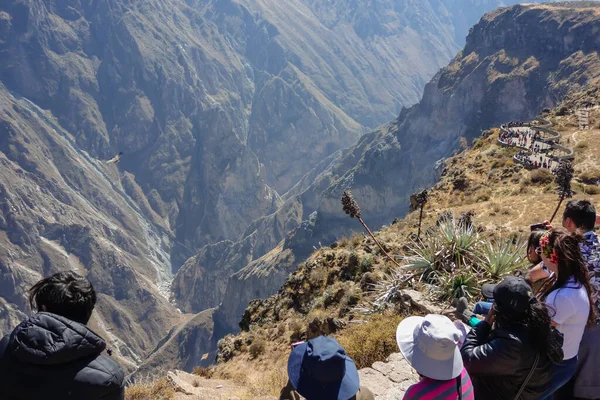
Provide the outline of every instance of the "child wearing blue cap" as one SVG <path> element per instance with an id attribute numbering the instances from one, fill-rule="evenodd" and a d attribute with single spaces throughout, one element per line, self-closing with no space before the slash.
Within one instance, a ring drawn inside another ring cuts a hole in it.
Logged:
<path id="1" fill-rule="evenodd" d="M 360 387 L 358 371 L 353 361 L 335 339 L 321 336 L 301 344 L 293 349 L 288 361 L 288 371 L 289 381 L 287 386 L 281 390 L 280 400 L 299 400 L 301 396 L 308 400 L 374 400 L 374 396 L 368 389 Z"/>

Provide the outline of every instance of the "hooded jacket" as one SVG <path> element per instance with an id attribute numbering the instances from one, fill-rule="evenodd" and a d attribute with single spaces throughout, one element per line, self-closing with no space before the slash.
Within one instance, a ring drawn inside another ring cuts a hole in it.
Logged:
<path id="1" fill-rule="evenodd" d="M 106 347 L 105 341 L 86 326 L 55 314 L 41 312 L 22 322 L 12 333 L 0 342 L 0 391 L 2 400 L 73 399 L 71 400 L 122 400 L 124 396 L 124 375 L 122 370 L 114 360 L 102 354 Z"/>
<path id="2" fill-rule="evenodd" d="M 535 360 L 536 353 L 525 330 L 517 329 L 496 329 L 492 331 L 490 326 L 486 321 L 482 321 L 468 334 L 461 350 L 464 365 L 471 377 L 476 399 L 487 400 L 513 400 L 530 372 Z M 552 379 L 553 365 L 548 354 L 540 354 L 538 365 L 521 396 L 519 400 L 535 400 L 542 396 L 548 388 Z M 554 355 L 562 360 L 562 353 Z"/>

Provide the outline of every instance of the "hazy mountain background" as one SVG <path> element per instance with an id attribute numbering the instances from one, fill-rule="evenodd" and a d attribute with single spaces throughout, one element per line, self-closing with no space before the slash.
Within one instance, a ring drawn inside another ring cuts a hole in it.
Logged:
<path id="1" fill-rule="evenodd" d="M 25 290 L 41 277 L 63 269 L 75 269 L 88 276 L 100 294 L 93 323 L 132 370 L 156 348 L 177 337 L 184 338 L 190 366 L 214 346 L 221 334 L 236 328 L 240 310 L 250 298 L 270 295 L 300 260 L 322 239 L 341 234 L 348 227 L 326 217 L 333 209 L 340 187 L 370 185 L 358 193 L 372 210 L 379 210 L 375 223 L 404 212 L 407 192 L 432 178 L 432 169 L 402 187 L 389 186 L 387 181 L 402 179 L 395 169 L 412 168 L 430 143 L 437 151 L 427 157 L 442 157 L 456 145 L 458 124 L 433 126 L 408 116 L 417 109 L 402 112 L 399 121 L 416 121 L 407 134 L 418 146 L 410 153 L 396 151 L 400 146 L 384 128 L 367 134 L 419 100 L 428 81 L 463 47 L 468 29 L 486 12 L 507 4 L 501 1 L 323 0 L 143 0 L 7 0 L 0 2 L 0 314 L 0 333 L 7 333 L 28 311 Z M 420 118 L 427 119 L 427 110 L 438 107 L 447 119 L 465 120 L 473 102 L 449 110 L 443 106 L 453 102 L 442 96 L 439 104 L 418 106 Z M 118 152 L 125 152 L 118 165 L 104 163 Z M 205 326 L 202 335 L 188 326 Z M 192 315 L 222 304 L 219 310 Z M 332 228 L 328 235 L 314 233 Z"/>

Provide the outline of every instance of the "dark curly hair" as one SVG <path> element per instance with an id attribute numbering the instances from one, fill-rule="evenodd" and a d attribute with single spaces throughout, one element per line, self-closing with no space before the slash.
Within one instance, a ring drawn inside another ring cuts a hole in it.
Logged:
<path id="1" fill-rule="evenodd" d="M 556 341 L 552 331 L 551 318 L 552 311 L 542 302 L 537 301 L 533 299 L 528 310 L 524 313 L 511 312 L 511 309 L 495 307 L 496 319 L 497 326 L 504 329 L 509 328 L 525 328 L 529 336 L 529 342 L 539 354 L 547 354 L 553 362 L 558 362 L 563 361 L 562 344 Z"/>
<path id="2" fill-rule="evenodd" d="M 566 218 L 570 218 L 578 229 L 582 231 L 581 233 L 585 233 L 594 229 L 596 217 L 596 211 L 592 203 L 588 200 L 571 200 L 566 205 L 563 215 L 563 222 Z"/>
<path id="3" fill-rule="evenodd" d="M 91 283 L 86 278 L 71 271 L 67 272 L 59 272 L 36 283 L 29 291 L 29 300 L 32 310 L 44 311 L 62 316 L 69 319 L 86 325 L 90 318 L 96 303 L 96 293 Z"/>

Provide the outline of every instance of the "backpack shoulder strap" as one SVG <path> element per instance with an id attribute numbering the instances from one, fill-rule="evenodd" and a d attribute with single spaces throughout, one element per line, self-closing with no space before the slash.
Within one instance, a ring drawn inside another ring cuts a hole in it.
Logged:
<path id="1" fill-rule="evenodd" d="M 525 388 L 532 377 L 539 362 L 540 357 L 539 353 L 537 353 L 533 365 L 528 375 L 523 383 L 520 388 L 514 400 L 519 400 L 520 397 Z"/>

